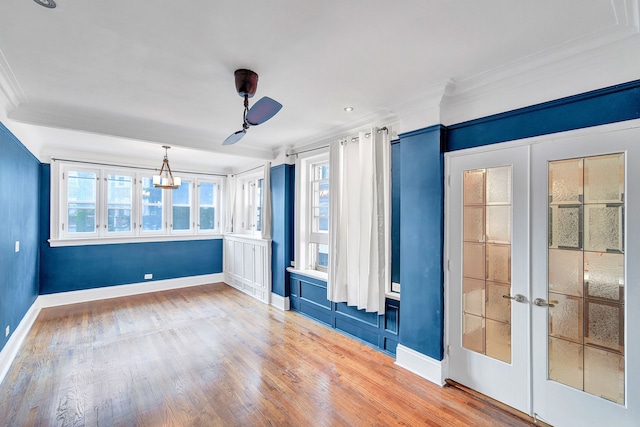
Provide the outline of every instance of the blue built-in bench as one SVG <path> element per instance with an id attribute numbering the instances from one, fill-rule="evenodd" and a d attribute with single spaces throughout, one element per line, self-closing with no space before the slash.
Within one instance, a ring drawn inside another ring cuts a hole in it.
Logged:
<path id="1" fill-rule="evenodd" d="M 327 299 L 327 285 L 325 281 L 297 273 L 292 271 L 290 275 L 290 306 L 292 310 L 312 318 L 388 354 L 395 355 L 398 342 L 400 302 L 392 299 L 386 299 L 385 315 L 379 315 L 374 312 L 367 312 L 346 304 L 332 302 Z"/>

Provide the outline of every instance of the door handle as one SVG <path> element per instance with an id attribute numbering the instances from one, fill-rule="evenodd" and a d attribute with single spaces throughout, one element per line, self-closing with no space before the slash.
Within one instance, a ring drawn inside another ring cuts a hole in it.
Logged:
<path id="1" fill-rule="evenodd" d="M 554 304 L 548 302 L 542 298 L 536 298 L 533 302 L 534 305 L 541 307 L 554 307 Z"/>
<path id="2" fill-rule="evenodd" d="M 513 296 L 509 295 L 503 295 L 503 298 L 508 299 L 510 299 L 521 303 L 526 302 L 526 298 L 525 296 L 520 294 L 517 294 Z"/>

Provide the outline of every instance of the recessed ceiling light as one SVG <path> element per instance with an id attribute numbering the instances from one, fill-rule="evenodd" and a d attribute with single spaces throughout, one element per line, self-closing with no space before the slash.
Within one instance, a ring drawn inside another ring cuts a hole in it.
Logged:
<path id="1" fill-rule="evenodd" d="M 355 108 L 351 107 L 347 106 L 349 107 L 344 107 L 344 111 L 349 112 L 353 111 L 354 109 Z"/>
<path id="2" fill-rule="evenodd" d="M 42 6 L 49 8 L 55 8 L 56 6 L 56 4 L 54 0 L 34 0 L 36 3 Z"/>

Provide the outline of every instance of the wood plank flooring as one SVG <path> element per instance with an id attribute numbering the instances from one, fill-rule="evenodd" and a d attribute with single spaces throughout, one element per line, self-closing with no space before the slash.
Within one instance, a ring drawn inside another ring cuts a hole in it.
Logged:
<path id="1" fill-rule="evenodd" d="M 393 359 L 296 313 L 283 312 L 263 304 L 224 284 L 220 283 L 170 291 L 43 309 L 0 388 L 0 426 L 375 426 L 407 425 L 416 426 L 525 426 L 531 425 L 453 387 L 441 388 L 395 365 Z"/>

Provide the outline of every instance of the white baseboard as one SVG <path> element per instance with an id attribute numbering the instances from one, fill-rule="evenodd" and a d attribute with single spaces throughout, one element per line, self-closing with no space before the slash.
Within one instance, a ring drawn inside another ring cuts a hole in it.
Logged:
<path id="1" fill-rule="evenodd" d="M 172 279 L 152 281 L 126 285 L 119 285 L 92 289 L 64 292 L 39 296 L 29 309 L 0 353 L 0 384 L 4 378 L 37 317 L 42 308 L 58 306 L 78 303 L 133 295 L 166 290 L 189 287 L 213 283 L 224 282 L 224 273 L 217 273 Z"/>
<path id="2" fill-rule="evenodd" d="M 289 297 L 284 297 L 280 295 L 273 293 L 271 293 L 271 305 L 283 311 L 287 311 L 290 310 L 290 301 Z"/>
<path id="3" fill-rule="evenodd" d="M 215 274 L 211 274 L 145 282 L 125 285 L 119 285 L 83 290 L 64 292 L 39 296 L 38 299 L 42 308 L 113 298 L 166 290 L 195 286 L 212 283 L 224 282 L 224 276 L 221 272 Z"/>
<path id="4" fill-rule="evenodd" d="M 396 360 L 395 364 L 416 374 L 440 386 L 445 385 L 446 373 L 446 365 L 445 361 L 439 361 L 431 358 L 408 347 L 398 344 L 396 351 Z"/>
<path id="5" fill-rule="evenodd" d="M 0 384 L 1 384 L 18 352 L 35 321 L 41 309 L 38 299 L 36 300 L 29 309 L 13 333 L 0 353 Z"/>

